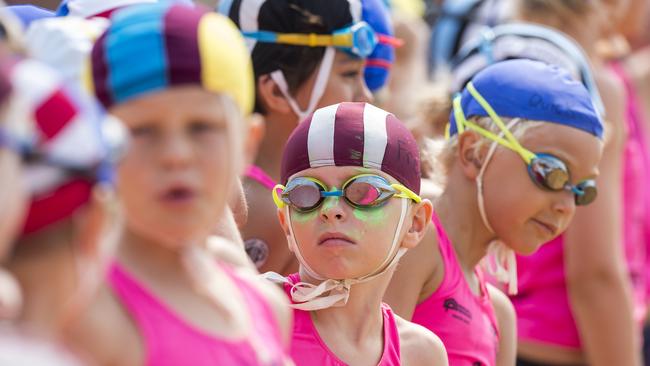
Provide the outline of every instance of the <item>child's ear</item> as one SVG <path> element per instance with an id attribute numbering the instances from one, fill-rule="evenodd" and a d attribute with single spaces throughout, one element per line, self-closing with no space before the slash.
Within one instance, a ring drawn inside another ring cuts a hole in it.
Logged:
<path id="1" fill-rule="evenodd" d="M 458 160 L 464 174 L 468 179 L 473 180 L 478 176 L 487 151 L 486 146 L 481 143 L 482 136 L 474 131 L 468 130 L 458 136 Z"/>
<path id="2" fill-rule="evenodd" d="M 265 110 L 283 114 L 292 114 L 292 109 L 287 100 L 278 86 L 272 78 L 270 74 L 260 75 L 257 81 L 257 90 L 258 96 L 262 105 Z"/>
<path id="3" fill-rule="evenodd" d="M 244 152 L 245 166 L 247 167 L 254 163 L 258 152 L 259 146 L 266 132 L 266 126 L 264 118 L 259 114 L 255 113 L 247 117 L 247 123 L 248 129 L 244 144 Z"/>
<path id="4" fill-rule="evenodd" d="M 74 243 L 82 257 L 95 263 L 99 263 L 111 256 L 118 241 L 118 236 L 120 233 L 122 220 L 117 197 L 112 188 L 99 184 L 94 186 L 90 201 L 85 209 L 79 212 L 81 214 L 75 217 L 76 234 Z"/>
<path id="5" fill-rule="evenodd" d="M 277 214 L 280 225 L 287 239 L 287 244 L 290 251 L 293 252 L 292 247 L 290 244 L 290 241 L 291 233 L 289 229 L 288 222 L 286 215 L 288 214 L 288 210 L 278 208 L 277 210 Z"/>
<path id="6" fill-rule="evenodd" d="M 412 220 L 410 221 L 410 225 L 402 241 L 402 247 L 409 249 L 415 248 L 423 238 L 427 232 L 428 227 L 431 221 L 433 210 L 432 204 L 428 199 L 424 199 L 419 203 L 412 205 Z"/>

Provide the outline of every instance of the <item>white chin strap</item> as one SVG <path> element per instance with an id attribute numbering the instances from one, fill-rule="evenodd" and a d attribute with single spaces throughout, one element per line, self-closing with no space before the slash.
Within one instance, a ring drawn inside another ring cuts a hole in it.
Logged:
<path id="1" fill-rule="evenodd" d="M 508 294 L 513 295 L 517 294 L 517 276 L 516 259 L 514 251 L 497 238 L 491 241 L 488 246 L 487 255 L 482 261 L 483 268 L 492 276 L 500 282 L 508 285 Z M 488 220 L 483 197 L 483 176 L 490 161 L 496 150 L 497 144 L 495 140 L 491 145 L 487 155 L 476 179 L 479 213 L 486 228 L 493 234 L 495 233 Z M 506 127 L 508 130 L 520 120 L 515 117 Z M 501 132 L 499 136 L 501 137 L 505 134 Z"/>
<path id="2" fill-rule="evenodd" d="M 336 51 L 334 47 L 327 47 L 319 67 L 315 82 L 312 89 L 308 105 L 306 110 L 301 110 L 299 105 L 289 92 L 289 88 L 283 73 L 281 70 L 276 70 L 270 73 L 270 77 L 278 87 L 289 104 L 291 108 L 298 118 L 298 123 L 302 121 L 310 115 L 316 109 L 317 105 L 324 93 L 326 88 L 333 64 L 334 58 Z"/>
<path id="3" fill-rule="evenodd" d="M 289 243 L 302 267 L 309 276 L 322 282 L 318 285 L 304 282 L 292 283 L 286 278 L 274 272 L 263 273 L 262 277 L 277 283 L 285 283 L 291 285 L 290 294 L 294 304 L 290 305 L 296 309 L 310 311 L 328 308 L 334 306 L 344 306 L 348 301 L 351 285 L 369 281 L 383 274 L 396 264 L 406 252 L 406 248 L 399 248 L 399 237 L 406 215 L 408 207 L 408 199 L 402 198 L 400 218 L 393 239 L 389 253 L 383 262 L 373 271 L 367 275 L 352 279 L 328 279 L 313 270 L 301 254 L 294 235 L 290 216 L 289 207 L 286 208 L 286 215 L 290 232 Z"/>

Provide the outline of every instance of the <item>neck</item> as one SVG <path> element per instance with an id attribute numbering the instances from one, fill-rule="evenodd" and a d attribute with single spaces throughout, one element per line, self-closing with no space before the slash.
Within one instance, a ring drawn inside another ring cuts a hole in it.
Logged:
<path id="1" fill-rule="evenodd" d="M 280 178 L 282 155 L 285 143 L 296 125 L 286 120 L 287 116 L 283 117 L 270 113 L 265 116 L 266 122 L 266 133 L 261 143 L 255 164 L 264 170 L 272 178 L 277 182 Z"/>
<path id="2" fill-rule="evenodd" d="M 482 219 L 478 208 L 477 189 L 475 184 L 464 181 L 460 184 L 453 184 L 459 179 L 454 179 L 452 171 L 448 185 L 435 203 L 435 210 L 455 250 L 458 260 L 466 275 L 473 273 L 474 269 L 486 254 L 489 243 L 495 239 L 495 235 L 488 230 Z"/>
<path id="3" fill-rule="evenodd" d="M 16 277 L 23 293 L 23 305 L 21 314 L 18 320 L 22 325 L 41 336 L 48 337 L 58 337 L 66 312 L 70 307 L 76 289 L 77 265 L 73 251 L 70 243 L 52 240 L 44 245 L 35 245 L 31 248 L 22 248 L 18 250 L 6 266 Z"/>
<path id="4" fill-rule="evenodd" d="M 383 295 L 387 288 L 394 271 L 394 267 L 381 275 L 369 281 L 352 285 L 347 303 L 343 306 L 318 310 L 312 312 L 313 321 L 318 329 L 336 329 L 335 333 L 349 338 L 349 342 L 359 345 L 365 343 L 370 339 L 379 335 L 383 336 L 383 317 L 380 310 Z M 311 278 L 301 270 L 301 276 L 305 282 L 318 283 L 318 281 Z"/>
<path id="5" fill-rule="evenodd" d="M 139 273 L 148 278 L 152 278 L 159 282 L 172 281 L 177 282 L 179 278 L 185 278 L 185 273 L 181 258 L 181 252 L 180 248 L 169 248 L 153 239 L 145 237 L 135 232 L 130 228 L 126 227 L 116 254 L 116 256 L 120 263 L 124 265 L 132 272 Z"/>

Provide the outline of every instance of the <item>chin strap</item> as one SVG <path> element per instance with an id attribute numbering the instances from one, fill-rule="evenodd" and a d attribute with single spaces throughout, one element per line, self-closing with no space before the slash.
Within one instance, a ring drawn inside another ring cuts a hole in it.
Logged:
<path id="1" fill-rule="evenodd" d="M 289 104 L 291 108 L 298 118 L 298 123 L 302 121 L 310 115 L 316 109 L 317 105 L 324 93 L 327 85 L 333 64 L 336 51 L 333 47 L 327 47 L 319 68 L 310 96 L 309 102 L 306 110 L 301 110 L 300 107 L 296 101 L 290 94 L 288 84 L 282 70 L 276 70 L 270 73 L 270 77 L 274 81 Z"/>
<path id="2" fill-rule="evenodd" d="M 310 311 L 328 308 L 334 306 L 343 306 L 347 303 L 352 285 L 369 281 L 382 275 L 396 264 L 406 252 L 406 248 L 399 248 L 399 237 L 408 209 L 408 198 L 401 198 L 402 204 L 400 218 L 393 239 L 390 251 L 385 259 L 376 269 L 367 275 L 353 279 L 326 279 L 311 268 L 301 254 L 294 235 L 288 205 L 285 210 L 290 232 L 289 245 L 296 256 L 303 270 L 311 277 L 322 282 L 317 285 L 305 282 L 292 283 L 285 277 L 274 272 L 268 272 L 260 275 L 271 281 L 282 284 L 287 284 L 291 286 L 290 295 L 294 303 L 290 306 L 296 309 Z"/>
<path id="3" fill-rule="evenodd" d="M 488 244 L 487 255 L 481 262 L 482 267 L 492 276 L 498 281 L 508 285 L 508 294 L 513 295 L 517 294 L 517 278 L 516 257 L 514 251 L 507 246 L 504 242 L 497 238 L 493 240 Z M 495 233 L 489 222 L 485 208 L 483 193 L 483 175 L 496 150 L 497 144 L 495 140 L 491 145 L 487 155 L 476 179 L 478 207 L 481 218 L 486 228 L 493 234 Z M 520 120 L 515 117 L 507 126 L 508 130 Z M 502 131 L 499 137 L 502 137 L 504 133 Z"/>

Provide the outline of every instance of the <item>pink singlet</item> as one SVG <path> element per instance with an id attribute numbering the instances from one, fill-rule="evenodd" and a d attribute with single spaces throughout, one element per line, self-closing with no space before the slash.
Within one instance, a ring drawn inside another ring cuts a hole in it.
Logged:
<path id="1" fill-rule="evenodd" d="M 479 280 L 482 296 L 476 296 L 471 290 L 460 267 L 453 247 L 435 211 L 432 220 L 436 228 L 440 252 L 444 263 L 444 277 L 438 289 L 428 298 L 416 306 L 412 321 L 433 331 L 443 342 L 447 351 L 450 365 L 459 366 L 494 366 L 496 362 L 496 355 L 499 344 L 499 334 L 497 321 L 482 271 L 477 267 L 475 272 Z"/>
<path id="2" fill-rule="evenodd" d="M 252 333 L 270 354 L 269 360 L 266 364 L 259 361 L 249 339 L 233 340 L 220 339 L 195 328 L 182 319 L 138 282 L 115 262 L 111 267 L 108 276 L 108 281 L 112 289 L 132 318 L 141 335 L 145 349 L 145 364 L 154 366 L 175 365 L 270 365 L 277 366 L 285 364 L 286 352 L 281 341 L 281 333 L 273 313 L 266 301 L 248 284 L 225 266 L 221 266 L 240 291 L 246 303 L 250 316 L 254 319 Z"/>
<path id="3" fill-rule="evenodd" d="M 346 366 L 347 364 L 340 360 L 328 347 L 319 335 L 310 315 L 310 312 L 294 309 L 294 324 L 292 337 L 291 354 L 296 366 Z M 382 304 L 381 310 L 383 315 L 384 325 L 384 350 L 378 366 L 396 366 L 400 365 L 400 344 L 398 331 L 393 312 L 387 304 Z M 289 281 L 294 284 L 300 281 L 298 273 L 288 276 Z M 288 295 L 290 288 L 290 284 L 285 284 L 284 288 Z"/>
<path id="4" fill-rule="evenodd" d="M 564 268 L 563 236 L 543 245 L 534 255 L 527 257 L 519 256 L 517 259 L 519 294 L 511 298 L 517 314 L 518 334 L 520 339 L 579 349 L 581 345 L 576 323 L 569 305 Z M 647 225 L 650 218 L 648 184 L 650 180 L 650 156 L 645 144 L 639 106 L 634 90 L 620 67 L 613 64 L 612 69 L 622 80 L 626 87 L 626 127 L 627 137 L 624 150 L 623 171 L 623 242 L 626 261 L 634 293 L 634 316 L 640 328 L 645 320 L 647 287 L 646 250 L 648 243 Z"/>

